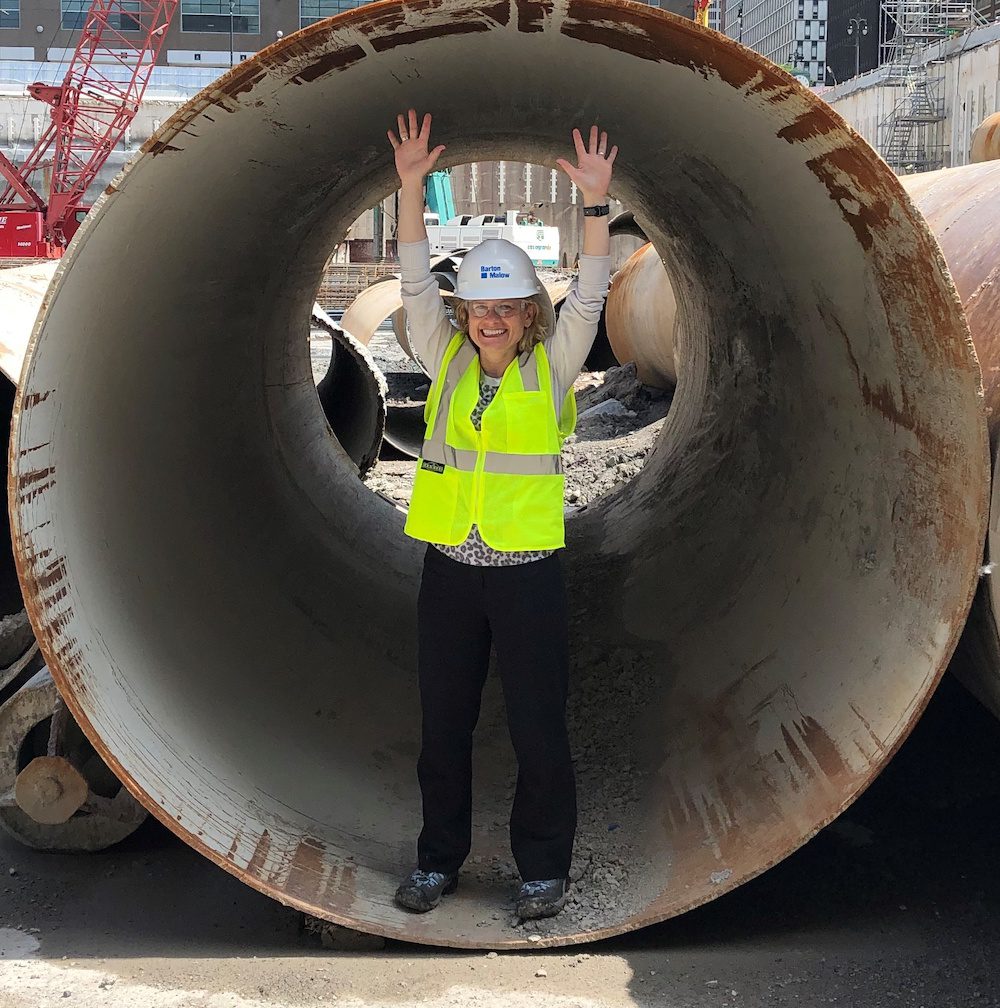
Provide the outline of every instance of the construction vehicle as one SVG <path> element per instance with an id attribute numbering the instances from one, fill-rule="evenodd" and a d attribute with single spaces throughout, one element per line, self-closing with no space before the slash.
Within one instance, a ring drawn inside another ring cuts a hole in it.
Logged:
<path id="1" fill-rule="evenodd" d="M 469 249 L 487 239 L 504 238 L 524 249 L 536 266 L 558 267 L 560 244 L 559 228 L 544 226 L 532 212 L 509 210 L 502 214 L 464 215 L 453 216 L 442 225 L 438 213 L 424 212 L 424 221 L 430 244 L 431 255 L 445 254 L 461 249 Z"/>
<path id="2" fill-rule="evenodd" d="M 88 188 L 136 114 L 179 0 L 91 0 L 79 41 L 61 85 L 35 83 L 28 85 L 29 96 L 50 105 L 50 121 L 23 163 L 18 166 L 0 152 L 0 199 L 0 258 L 59 259 L 89 208 L 82 204 Z M 49 179 L 47 196 L 35 176 Z"/>

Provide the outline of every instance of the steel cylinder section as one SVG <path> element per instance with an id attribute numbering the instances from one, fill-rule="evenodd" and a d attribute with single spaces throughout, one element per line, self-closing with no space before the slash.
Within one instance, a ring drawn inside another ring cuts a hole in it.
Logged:
<path id="1" fill-rule="evenodd" d="M 659 254 L 652 244 L 648 243 L 636 251 L 615 275 L 608 298 L 606 311 L 608 340 L 618 363 L 636 362 L 637 376 L 644 384 L 661 389 L 671 389 L 676 385 L 678 370 L 677 357 L 679 342 L 677 301 Z"/>
<path id="2" fill-rule="evenodd" d="M 1000 110 L 986 118 L 973 133 L 970 152 L 970 162 L 977 163 L 1000 159 Z"/>
<path id="3" fill-rule="evenodd" d="M 404 537 L 402 513 L 365 487 L 329 432 L 316 396 L 301 328 L 330 249 L 359 214 L 397 184 L 385 130 L 405 107 L 431 110 L 445 164 L 509 158 L 550 166 L 571 152 L 570 128 L 605 122 L 620 147 L 614 186 L 666 261 L 678 303 L 683 370 L 657 445 L 635 480 L 568 517 L 566 555 L 575 672 L 567 709 L 579 789 L 576 901 L 540 931 L 542 946 L 616 934 L 681 912 L 737 886 L 798 847 L 864 789 L 905 735 L 946 665 L 968 611 L 982 553 L 989 464 L 979 375 L 958 299 L 931 234 L 889 169 L 823 102 L 765 59 L 691 22 L 639 4 L 580 0 L 471 5 L 450 0 L 386 0 L 308 27 L 239 65 L 177 112 L 100 200 L 75 237 L 30 348 L 15 413 L 9 489 L 18 567 L 30 615 L 53 675 L 94 745 L 147 807 L 196 849 L 262 892 L 337 923 L 406 940 L 466 947 L 529 946 L 504 910 L 512 896 L 505 829 L 515 771 L 497 686 L 488 684 L 477 739 L 473 856 L 458 892 L 429 915 L 407 915 L 390 901 L 397 879 L 412 867 L 421 813 L 414 768 L 420 741 L 414 617 L 424 546 Z M 806 255 L 803 222 L 824 240 Z"/>
<path id="4" fill-rule="evenodd" d="M 312 331 L 326 332 L 331 338 L 331 353 L 327 371 L 317 384 L 316 389 L 323 412 L 338 443 L 363 476 L 377 461 L 386 424 L 386 381 L 365 345 L 354 338 L 325 313 L 316 303 L 311 310 Z"/>
<path id="5" fill-rule="evenodd" d="M 938 241 L 962 302 L 982 371 L 988 423 L 991 437 L 995 440 L 1000 419 L 1000 236 L 1000 160 L 901 177 L 901 182 L 924 216 Z"/>
<path id="6" fill-rule="evenodd" d="M 964 308 L 982 372 L 988 424 L 994 447 L 1000 431 L 1000 236 L 1000 160 L 902 177 L 901 181 L 937 236 Z M 981 581 L 954 669 L 962 682 L 1000 718 L 1000 596 L 999 573 L 985 576 Z M 1000 500 L 995 464 L 986 555 L 988 562 L 998 558 Z"/>

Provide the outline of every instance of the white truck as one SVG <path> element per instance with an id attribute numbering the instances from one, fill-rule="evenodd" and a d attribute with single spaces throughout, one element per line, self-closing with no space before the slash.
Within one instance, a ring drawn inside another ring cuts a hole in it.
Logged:
<path id="1" fill-rule="evenodd" d="M 508 211 L 502 215 L 462 215 L 451 218 L 443 226 L 437 213 L 424 212 L 423 218 L 430 243 L 431 255 L 444 254 L 460 249 L 469 249 L 487 239 L 504 238 L 524 249 L 536 266 L 559 267 L 560 240 L 558 228 L 544 226 L 529 213 L 521 211 Z"/>

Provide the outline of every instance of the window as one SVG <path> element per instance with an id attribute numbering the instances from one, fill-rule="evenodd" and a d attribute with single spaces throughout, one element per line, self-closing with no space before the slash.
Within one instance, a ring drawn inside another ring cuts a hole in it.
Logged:
<path id="1" fill-rule="evenodd" d="M 20 0 L 0 0 L 0 28 L 20 28 Z"/>
<path id="2" fill-rule="evenodd" d="M 232 0 L 232 6 L 229 0 L 182 0 L 181 7 L 181 32 L 196 32 L 229 34 L 231 25 L 234 34 L 260 34 L 260 7 L 259 0 Z"/>
<path id="3" fill-rule="evenodd" d="M 138 0 L 109 0 L 106 5 L 108 12 L 108 22 L 110 27 L 119 31 L 142 31 L 139 15 L 140 7 Z M 84 27 L 91 0 L 61 0 L 61 28 L 79 32 Z M 5 6 L 9 0 L 0 0 L 0 5 Z"/>
<path id="4" fill-rule="evenodd" d="M 300 28 L 304 28 L 318 21 L 335 15 L 343 11 L 355 8 L 363 4 L 366 0 L 300 0 Z"/>

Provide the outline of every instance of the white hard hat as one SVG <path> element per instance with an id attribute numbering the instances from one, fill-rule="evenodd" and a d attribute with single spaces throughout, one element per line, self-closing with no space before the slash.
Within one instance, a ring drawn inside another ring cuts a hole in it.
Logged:
<path id="1" fill-rule="evenodd" d="M 544 289 L 538 278 L 531 260 L 525 251 L 513 243 L 504 239 L 489 239 L 476 246 L 465 255 L 458 271 L 455 296 L 464 300 L 490 300 L 506 298 L 526 298 L 542 293 Z"/>
<path id="2" fill-rule="evenodd" d="M 540 303 L 540 318 L 549 335 L 554 331 L 555 315 L 550 296 L 540 281 L 528 254 L 518 246 L 506 239 L 487 239 L 466 253 L 457 272 L 455 298 L 467 301 L 512 298 L 536 298 Z"/>

